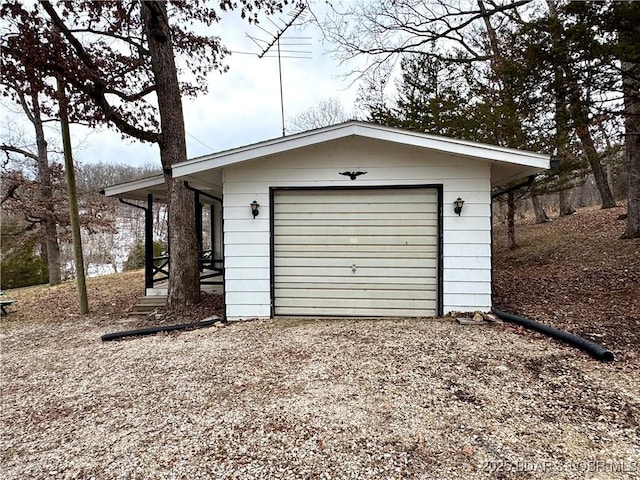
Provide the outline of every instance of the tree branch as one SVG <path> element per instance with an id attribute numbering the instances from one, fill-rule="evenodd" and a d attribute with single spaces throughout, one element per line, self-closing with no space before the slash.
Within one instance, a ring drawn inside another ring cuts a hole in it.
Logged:
<path id="1" fill-rule="evenodd" d="M 108 32 L 96 30 L 92 28 L 85 28 L 81 29 L 70 29 L 69 32 L 73 34 L 78 33 L 91 33 L 97 35 L 104 36 L 118 40 L 128 44 L 135 48 L 141 56 L 149 55 L 149 51 L 140 43 L 135 42 L 130 38 Z"/>
<path id="2" fill-rule="evenodd" d="M 38 159 L 37 155 L 36 155 L 32 153 L 27 150 L 21 148 L 8 145 L 4 144 L 3 144 L 1 145 L 0 146 L 0 150 L 7 152 L 12 152 L 17 153 L 37 161 Z"/>
<path id="3" fill-rule="evenodd" d="M 10 185 L 0 201 L 0 204 L 4 204 L 8 199 L 13 198 L 16 191 L 20 186 L 20 184 L 16 182 Z"/>
<path id="4" fill-rule="evenodd" d="M 132 102 L 143 98 L 156 90 L 155 85 L 150 85 L 145 88 L 134 94 L 126 94 L 120 91 L 115 89 L 105 88 L 104 91 L 105 94 L 111 94 L 115 95 L 121 99 L 128 102 Z"/>
<path id="5" fill-rule="evenodd" d="M 23 91 L 24 90 L 20 89 L 16 83 L 10 79 L 5 78 L 4 81 L 5 85 L 15 92 L 26 116 L 31 123 L 35 124 L 35 119 L 29 106 Z"/>
<path id="6" fill-rule="evenodd" d="M 110 104 L 105 95 L 108 89 L 99 76 L 99 70 L 79 40 L 75 37 L 55 10 L 50 1 L 44 0 L 40 3 L 51 19 L 55 28 L 57 28 L 72 46 L 81 62 L 89 69 L 91 76 L 88 80 L 91 82 L 92 86 L 87 85 L 87 83 L 71 78 L 64 79 L 76 88 L 93 99 L 102 111 L 107 121 L 111 121 L 121 132 L 144 141 L 155 143 L 160 143 L 161 139 L 160 133 L 146 131 L 139 128 L 126 121 L 118 111 Z M 64 68 L 60 67 L 61 73 L 64 74 Z"/>

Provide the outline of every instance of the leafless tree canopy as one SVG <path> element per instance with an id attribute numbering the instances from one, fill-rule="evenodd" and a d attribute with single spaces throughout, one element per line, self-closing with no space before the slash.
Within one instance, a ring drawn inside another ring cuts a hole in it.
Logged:
<path id="1" fill-rule="evenodd" d="M 302 111 L 288 120 L 287 133 L 296 133 L 341 123 L 349 120 L 350 116 L 344 108 L 339 99 L 333 97 L 326 100 L 319 101 L 316 105 Z"/>

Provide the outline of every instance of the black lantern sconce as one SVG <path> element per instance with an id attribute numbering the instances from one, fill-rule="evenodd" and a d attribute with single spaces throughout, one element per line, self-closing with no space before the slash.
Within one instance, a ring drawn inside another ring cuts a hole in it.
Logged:
<path id="1" fill-rule="evenodd" d="M 252 215 L 255 220 L 255 217 L 259 215 L 259 208 L 260 206 L 257 201 L 254 200 L 250 205 Z"/>
<path id="2" fill-rule="evenodd" d="M 460 216 L 463 206 L 465 202 L 459 197 L 453 202 L 454 204 L 454 212 L 459 216 Z"/>

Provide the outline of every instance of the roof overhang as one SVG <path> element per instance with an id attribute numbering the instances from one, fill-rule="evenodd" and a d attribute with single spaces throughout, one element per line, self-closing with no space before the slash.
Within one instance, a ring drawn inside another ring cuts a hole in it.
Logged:
<path id="1" fill-rule="evenodd" d="M 192 187 L 211 195 L 222 195 L 222 168 L 307 147 L 350 137 L 358 137 L 387 142 L 488 162 L 491 166 L 491 186 L 502 185 L 521 178 L 536 174 L 550 167 L 550 156 L 538 153 L 451 138 L 354 121 L 279 138 L 191 159 L 172 166 L 172 174 L 174 178 L 181 178 L 189 183 Z M 162 200 L 165 196 L 163 175 L 161 175 L 104 188 L 105 195 L 136 200 L 145 200 L 148 193 L 152 193 L 155 199 Z"/>
<path id="2" fill-rule="evenodd" d="M 146 201 L 148 197 L 148 193 L 152 195 L 154 200 L 164 200 L 166 196 L 166 190 L 164 174 L 157 175 L 119 184 L 105 187 L 102 192 L 105 196 L 121 198 L 121 199 L 132 200 Z"/>
<path id="3" fill-rule="evenodd" d="M 119 198 L 123 200 L 144 201 L 148 201 L 148 195 L 151 194 L 153 202 L 161 202 L 166 203 L 166 186 L 164 174 L 157 174 L 157 175 L 115 185 L 105 187 L 101 192 L 106 196 Z M 219 184 L 201 181 L 202 179 L 187 177 L 181 179 L 187 184 L 187 187 L 202 193 L 201 202 L 207 204 L 215 199 L 211 197 L 222 198 L 222 192 L 221 177 Z"/>

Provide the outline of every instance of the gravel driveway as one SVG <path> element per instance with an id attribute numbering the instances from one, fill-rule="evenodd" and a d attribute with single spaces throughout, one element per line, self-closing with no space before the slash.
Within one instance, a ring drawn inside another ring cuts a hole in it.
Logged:
<path id="1" fill-rule="evenodd" d="M 98 319 L 74 319 L 58 324 L 2 320 L 0 335 L 2 362 L 2 420 L 0 436 L 0 459 L 3 478 L 109 478 L 368 479 L 539 478 L 636 479 L 640 474 L 640 384 L 637 366 L 618 363 L 604 365 L 573 349 L 538 335 L 501 326 L 461 326 L 450 320 L 275 320 L 237 323 L 224 327 L 105 343 L 99 341 L 100 334 L 128 326 L 105 327 Z"/>

